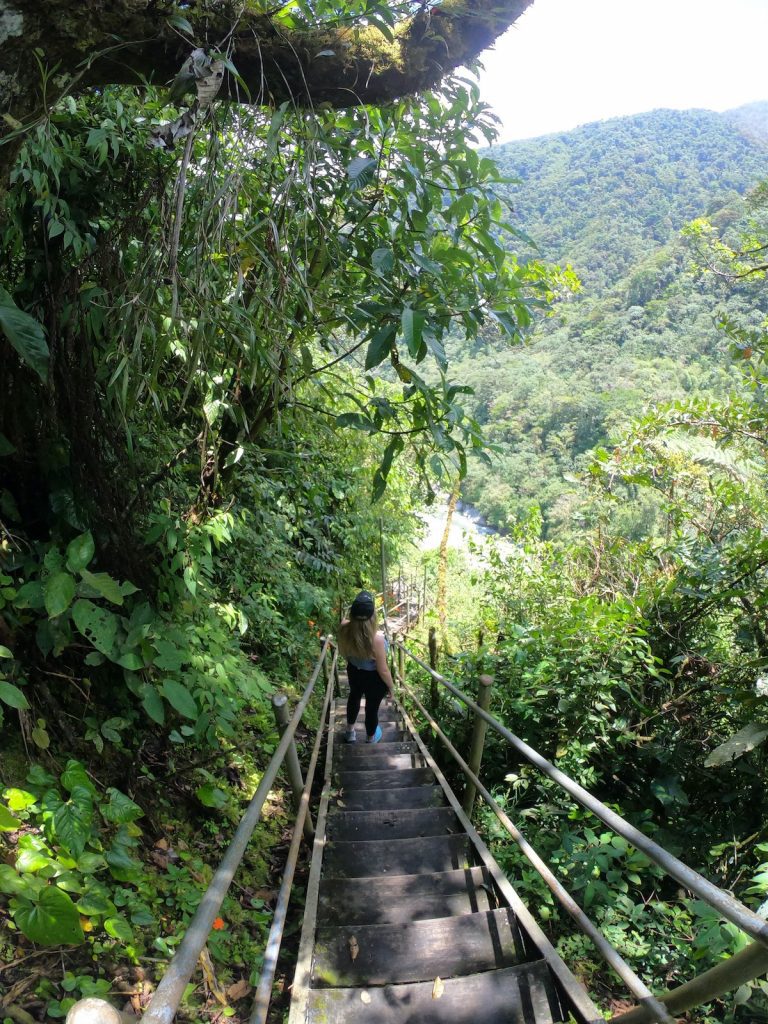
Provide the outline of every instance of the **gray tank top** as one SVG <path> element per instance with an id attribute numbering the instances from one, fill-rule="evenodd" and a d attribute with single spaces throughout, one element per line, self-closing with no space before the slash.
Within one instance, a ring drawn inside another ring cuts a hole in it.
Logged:
<path id="1" fill-rule="evenodd" d="M 366 659 L 362 659 L 349 656 L 346 658 L 347 662 L 360 670 L 369 671 L 376 671 L 376 662 L 375 658 Z M 388 653 L 389 649 L 389 641 L 385 636 L 385 653 Z"/>

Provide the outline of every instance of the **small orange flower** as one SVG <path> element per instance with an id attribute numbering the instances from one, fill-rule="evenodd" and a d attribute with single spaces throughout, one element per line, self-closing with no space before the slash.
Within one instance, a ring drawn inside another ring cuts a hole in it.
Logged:
<path id="1" fill-rule="evenodd" d="M 214 921 L 212 925 L 213 930 L 222 930 L 226 927 L 224 919 L 218 916 Z"/>
<path id="2" fill-rule="evenodd" d="M 315 626 L 315 622 L 312 620 L 306 620 L 308 621 L 308 625 L 311 629 L 312 628 Z"/>

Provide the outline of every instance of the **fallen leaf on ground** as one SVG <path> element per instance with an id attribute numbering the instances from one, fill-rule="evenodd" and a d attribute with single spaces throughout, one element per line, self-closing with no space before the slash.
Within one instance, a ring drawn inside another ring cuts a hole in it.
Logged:
<path id="1" fill-rule="evenodd" d="M 246 979 L 241 979 L 227 988 L 227 995 L 231 1001 L 236 1001 L 245 997 L 251 992 L 251 987 Z"/>
<path id="2" fill-rule="evenodd" d="M 357 957 L 359 953 L 359 945 L 355 936 L 354 935 L 349 938 L 348 943 L 349 952 L 351 960 L 354 961 Z"/>
<path id="3" fill-rule="evenodd" d="M 437 976 L 434 982 L 432 992 L 432 999 L 439 999 L 443 994 L 445 986 L 441 978 Z"/>
<path id="4" fill-rule="evenodd" d="M 365 991 L 363 991 L 360 996 L 361 1000 L 364 1004 L 370 1004 L 371 1000 L 371 997 L 369 993 Z"/>

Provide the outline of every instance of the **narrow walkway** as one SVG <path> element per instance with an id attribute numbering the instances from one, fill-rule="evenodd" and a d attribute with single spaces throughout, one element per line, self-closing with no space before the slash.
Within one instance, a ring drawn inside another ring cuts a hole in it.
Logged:
<path id="1" fill-rule="evenodd" d="M 391 706 L 381 712 L 383 739 L 379 745 L 366 745 L 360 711 L 357 744 L 344 744 L 345 704 L 335 701 L 327 750 L 325 783 L 319 812 L 289 1024 L 478 1024 L 563 1024 L 571 1018 L 581 1024 L 597 1024 L 604 1019 L 552 948 L 462 811 L 458 801 L 402 710 Z"/>

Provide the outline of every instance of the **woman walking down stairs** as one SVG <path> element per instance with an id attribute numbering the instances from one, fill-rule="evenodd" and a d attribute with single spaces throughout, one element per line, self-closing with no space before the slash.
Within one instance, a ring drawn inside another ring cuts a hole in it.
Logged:
<path id="1" fill-rule="evenodd" d="M 338 701 L 329 728 L 325 778 L 307 894 L 305 917 L 288 1024 L 476 1024 L 479 1017 L 488 1024 L 558 1024 L 572 1019 L 580 1024 L 597 1024 L 604 1019 L 542 933 L 462 811 L 461 806 L 402 710 L 391 706 L 380 714 L 381 740 L 377 745 L 345 744 L 346 701 Z"/>

